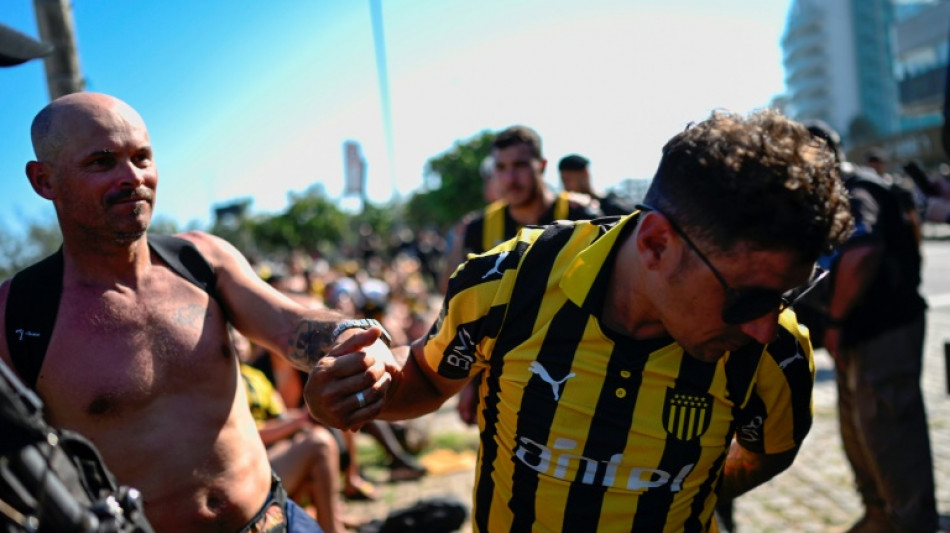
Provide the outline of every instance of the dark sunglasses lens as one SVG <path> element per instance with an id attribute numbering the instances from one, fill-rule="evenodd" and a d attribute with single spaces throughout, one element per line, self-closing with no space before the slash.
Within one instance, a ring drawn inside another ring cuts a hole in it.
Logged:
<path id="1" fill-rule="evenodd" d="M 741 324 L 753 320 L 778 309 L 782 299 L 782 295 L 771 291 L 750 290 L 737 292 L 723 309 L 723 321 L 728 324 Z"/>
<path id="2" fill-rule="evenodd" d="M 725 323 L 734 325 L 751 321 L 781 308 L 785 308 L 793 304 L 800 298 L 815 287 L 826 275 L 828 271 L 817 269 L 809 283 L 783 294 L 765 290 L 753 290 L 736 291 L 723 310 L 723 319 Z"/>

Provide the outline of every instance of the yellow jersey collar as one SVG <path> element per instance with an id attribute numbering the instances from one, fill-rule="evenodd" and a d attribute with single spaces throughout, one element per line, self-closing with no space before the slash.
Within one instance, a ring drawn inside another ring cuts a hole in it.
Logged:
<path id="1" fill-rule="evenodd" d="M 618 222 L 598 239 L 595 232 L 590 238 L 596 239 L 584 249 L 573 259 L 559 282 L 559 287 L 570 300 L 581 308 L 589 294 L 598 275 L 605 267 L 611 268 L 607 263 L 612 260 L 612 252 L 617 248 L 619 236 L 628 233 L 624 230 L 629 224 L 636 225 L 641 211 L 636 211 L 621 218 Z M 595 224 L 591 228 L 599 228 Z M 598 313 L 600 310 L 591 310 Z"/>

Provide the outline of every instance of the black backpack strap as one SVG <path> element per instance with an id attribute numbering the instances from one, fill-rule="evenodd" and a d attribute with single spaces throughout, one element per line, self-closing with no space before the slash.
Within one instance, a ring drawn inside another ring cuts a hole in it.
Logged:
<path id="1" fill-rule="evenodd" d="M 32 389 L 36 384 L 51 337 L 60 302 L 63 283 L 63 255 L 61 247 L 56 253 L 16 274 L 11 282 L 6 305 L 5 330 L 8 348 L 15 370 L 25 384 Z"/>
<path id="2" fill-rule="evenodd" d="M 201 254 L 195 245 L 189 241 L 177 237 L 165 235 L 148 234 L 148 243 L 152 250 L 174 271 L 179 275 L 200 288 L 213 298 L 217 299 L 216 286 L 216 275 L 213 268 Z"/>
<path id="3" fill-rule="evenodd" d="M 61 247 L 56 253 L 16 274 L 11 281 L 6 308 L 5 331 L 8 347 L 15 370 L 21 379 L 29 388 L 34 389 L 48 348 L 59 307 L 63 285 L 63 255 Z M 148 241 L 151 248 L 174 272 L 200 288 L 216 299 L 216 276 L 213 268 L 191 242 L 177 237 L 148 234 Z"/>

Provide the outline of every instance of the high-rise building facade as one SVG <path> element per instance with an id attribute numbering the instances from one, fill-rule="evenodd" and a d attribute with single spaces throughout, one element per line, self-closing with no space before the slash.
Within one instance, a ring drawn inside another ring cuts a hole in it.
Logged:
<path id="1" fill-rule="evenodd" d="M 943 109 L 946 92 L 948 57 L 950 50 L 950 0 L 902 5 L 897 12 L 895 48 L 894 47 L 895 68 L 901 116 L 901 131 L 906 132 L 941 126 L 943 122 Z"/>
<path id="2" fill-rule="evenodd" d="M 787 112 L 795 119 L 817 118 L 825 121 L 838 130 L 846 142 L 888 136 L 899 132 L 900 125 L 892 49 L 894 10 L 891 0 L 792 0 L 782 41 L 787 92 Z"/>

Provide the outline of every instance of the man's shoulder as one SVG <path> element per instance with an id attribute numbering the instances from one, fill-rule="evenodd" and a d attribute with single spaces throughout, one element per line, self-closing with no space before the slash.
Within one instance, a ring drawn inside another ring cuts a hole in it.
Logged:
<path id="1" fill-rule="evenodd" d="M 204 260 L 216 270 L 222 267 L 226 267 L 231 262 L 228 260 L 236 255 L 242 255 L 240 251 L 229 242 L 222 238 L 206 232 L 194 230 L 187 232 L 163 236 L 158 236 L 159 239 L 168 240 L 171 238 L 171 242 L 179 241 L 185 241 L 185 247 L 193 247 Z"/>
<path id="2" fill-rule="evenodd" d="M 567 202 L 567 210 L 566 219 L 571 220 L 587 220 L 600 217 L 605 215 L 597 199 L 587 194 L 574 192 L 560 192 L 557 199 Z M 550 210 L 556 210 L 556 206 L 552 205 Z"/>
<path id="3" fill-rule="evenodd" d="M 602 210 L 605 216 L 621 216 L 631 213 L 634 209 L 631 203 L 626 200 L 612 191 L 606 195 L 598 199 Z"/>
<path id="4" fill-rule="evenodd" d="M 465 232 L 469 231 L 482 224 L 487 217 L 494 213 L 501 212 L 505 212 L 509 207 L 507 203 L 501 200 L 498 200 L 482 208 L 471 211 L 462 216 L 458 224 Z"/>
<path id="5" fill-rule="evenodd" d="M 508 270 L 517 270 L 520 266 L 521 258 L 544 230 L 544 226 L 525 226 L 519 230 L 515 238 L 505 241 L 489 250 L 469 256 L 449 282 L 448 294 L 455 294 L 488 281 L 492 281 L 501 276 Z"/>
<path id="6" fill-rule="evenodd" d="M 471 211 L 462 216 L 460 221 L 460 225 L 466 228 L 474 224 L 478 224 L 485 218 L 486 214 L 486 208 Z"/>
<path id="7" fill-rule="evenodd" d="M 207 232 L 196 230 L 192 230 L 180 233 L 167 235 L 163 234 L 149 234 L 149 240 L 178 240 L 185 241 L 196 247 L 200 251 L 208 250 L 208 253 L 221 246 L 222 239 Z"/>
<path id="8" fill-rule="evenodd" d="M 577 255 L 587 248 L 591 246 L 621 221 L 621 217 L 600 217 L 593 219 L 569 220 L 559 220 L 551 224 L 526 226 L 520 230 L 517 238 L 522 248 L 519 253 L 519 257 L 527 254 L 532 255 L 543 264 L 565 261 L 571 262 L 575 260 Z"/>
<path id="9" fill-rule="evenodd" d="M 807 327 L 800 323 L 794 313 L 785 311 L 780 317 L 775 339 L 766 346 L 766 353 L 787 377 L 792 373 L 800 373 L 809 374 L 813 372 L 814 365 L 813 360 L 813 352 Z M 801 366 L 791 367 L 797 361 L 801 361 Z"/>

